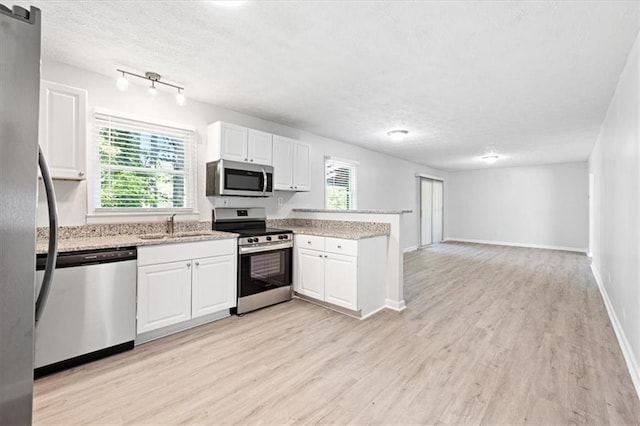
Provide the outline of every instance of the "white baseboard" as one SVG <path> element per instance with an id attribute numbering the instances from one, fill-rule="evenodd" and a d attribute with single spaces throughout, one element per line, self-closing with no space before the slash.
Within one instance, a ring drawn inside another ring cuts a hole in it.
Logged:
<path id="1" fill-rule="evenodd" d="M 406 307 L 404 299 L 400 301 L 390 300 L 392 299 L 386 299 L 385 302 L 385 307 L 390 309 L 396 311 L 400 312 L 406 309 Z"/>
<path id="2" fill-rule="evenodd" d="M 416 246 L 411 246 L 403 249 L 403 253 L 407 253 L 410 252 L 415 251 L 419 248 Z"/>
<path id="3" fill-rule="evenodd" d="M 636 391 L 636 395 L 640 398 L 640 370 L 632 349 L 630 345 L 609 298 L 600 276 L 599 272 L 596 267 L 592 264 L 591 269 L 594 277 L 596 281 L 604 302 L 617 339 L 625 360 L 634 386 Z"/>
<path id="4" fill-rule="evenodd" d="M 582 253 L 586 253 L 587 250 L 583 248 L 570 247 L 556 246 L 533 244 L 521 243 L 507 242 L 486 240 L 464 239 L 460 238 L 447 238 L 444 242 L 464 242 L 473 243 L 494 245 L 509 246 L 517 247 L 534 248 L 554 250 L 577 252 Z"/>

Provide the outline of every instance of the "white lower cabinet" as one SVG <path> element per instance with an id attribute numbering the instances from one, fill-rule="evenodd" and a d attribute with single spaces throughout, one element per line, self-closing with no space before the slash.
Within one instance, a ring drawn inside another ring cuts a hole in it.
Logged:
<path id="1" fill-rule="evenodd" d="M 386 266 L 386 237 L 376 237 L 358 240 L 348 240 L 335 238 L 301 235 L 295 235 L 294 288 L 297 294 L 316 300 L 326 305 L 347 309 L 351 315 L 363 318 L 379 310 L 384 307 L 386 295 L 385 278 Z"/>
<path id="2" fill-rule="evenodd" d="M 324 300 L 329 303 L 349 309 L 354 311 L 358 309 L 357 298 L 357 271 L 358 261 L 357 257 L 340 255 L 331 253 L 325 255 L 325 287 L 324 291 L 325 295 Z"/>
<path id="3" fill-rule="evenodd" d="M 324 263 L 323 253 L 318 251 L 301 248 L 297 250 L 297 256 L 298 270 L 305 273 L 297 273 L 297 291 L 302 294 L 324 301 L 325 282 L 324 271 Z"/>
<path id="4" fill-rule="evenodd" d="M 165 264 L 138 267 L 138 322 L 138 333 L 145 332 L 191 319 L 191 266 L 186 262 L 174 262 Z"/>
<path id="5" fill-rule="evenodd" d="M 233 255 L 219 256 L 199 259 L 195 260 L 192 269 L 191 314 L 194 318 L 234 307 L 236 298 L 236 267 L 235 269 L 236 258 L 235 254 Z"/>
<path id="6" fill-rule="evenodd" d="M 168 333 L 180 330 L 180 324 L 185 324 L 184 329 L 199 324 L 194 322 L 204 317 L 220 312 L 228 315 L 228 310 L 236 305 L 236 272 L 237 268 L 236 239 L 172 244 L 138 247 L 138 254 L 137 335 L 166 329 Z M 159 337 L 163 333 L 155 333 L 152 338 Z"/>

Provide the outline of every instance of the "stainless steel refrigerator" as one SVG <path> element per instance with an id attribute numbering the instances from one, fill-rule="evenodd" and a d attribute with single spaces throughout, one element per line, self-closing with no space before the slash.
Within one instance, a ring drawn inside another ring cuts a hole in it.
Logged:
<path id="1" fill-rule="evenodd" d="M 8 8 L 0 3 L 0 425 L 30 424 L 32 419 L 34 348 L 34 330 L 45 304 L 55 263 L 57 222 L 52 182 L 43 156 L 39 152 L 38 141 L 41 23 L 40 9 L 32 8 L 28 10 L 18 7 Z M 36 298 L 35 292 L 36 242 L 36 216 L 38 176 L 37 169 L 39 163 L 49 203 L 50 229 L 49 257 L 41 292 Z"/>

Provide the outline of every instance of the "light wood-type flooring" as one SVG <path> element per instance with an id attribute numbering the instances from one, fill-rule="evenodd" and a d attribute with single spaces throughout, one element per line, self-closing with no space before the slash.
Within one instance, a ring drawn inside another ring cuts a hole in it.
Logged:
<path id="1" fill-rule="evenodd" d="M 405 255 L 405 296 L 408 308 L 403 312 L 384 311 L 362 322 L 297 299 L 241 317 L 232 317 L 140 346 L 132 351 L 38 380 L 35 385 L 34 420 L 36 424 L 211 424 L 215 423 L 266 424 L 300 423 L 365 424 L 639 424 L 640 406 L 586 256 L 568 252 L 455 243 L 445 243 Z"/>

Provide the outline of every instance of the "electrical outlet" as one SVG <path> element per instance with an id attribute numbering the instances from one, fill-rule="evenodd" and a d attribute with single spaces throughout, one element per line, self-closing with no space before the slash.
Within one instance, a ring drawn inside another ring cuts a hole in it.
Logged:
<path id="1" fill-rule="evenodd" d="M 277 199 L 277 203 L 278 207 L 282 207 L 283 205 L 283 199 L 282 197 L 278 197 Z"/>

